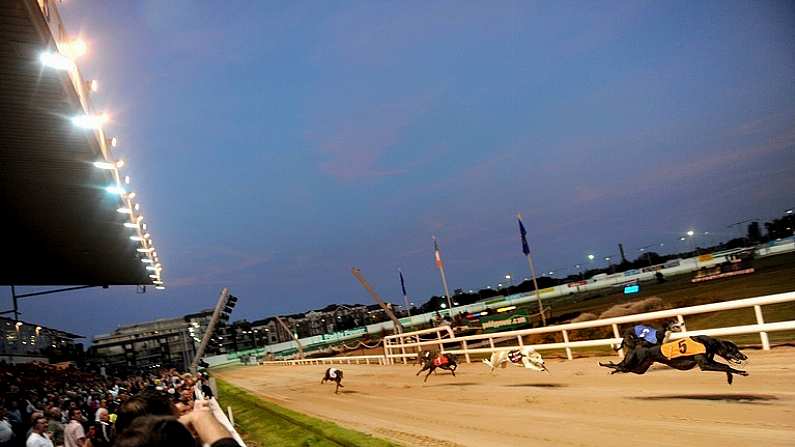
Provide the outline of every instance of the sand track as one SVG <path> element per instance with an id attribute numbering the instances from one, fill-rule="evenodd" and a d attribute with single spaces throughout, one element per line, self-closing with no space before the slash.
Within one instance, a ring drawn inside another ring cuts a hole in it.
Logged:
<path id="1" fill-rule="evenodd" d="M 597 358 L 547 362 L 552 372 L 548 375 L 513 367 L 490 374 L 482 364 L 461 365 L 455 377 L 446 372 L 431 376 L 424 385 L 414 366 L 341 365 L 345 373 L 344 392 L 335 396 L 333 385 L 319 385 L 325 366 L 251 366 L 217 371 L 218 377 L 291 409 L 316 416 L 405 445 L 422 446 L 590 446 L 594 445 L 695 446 L 795 446 L 795 348 L 778 348 L 769 352 L 749 351 L 748 377 L 736 377 L 733 385 L 728 385 L 723 374 L 694 371 L 682 372 L 659 367 L 644 375 L 608 375 L 606 369 L 596 366 Z"/>

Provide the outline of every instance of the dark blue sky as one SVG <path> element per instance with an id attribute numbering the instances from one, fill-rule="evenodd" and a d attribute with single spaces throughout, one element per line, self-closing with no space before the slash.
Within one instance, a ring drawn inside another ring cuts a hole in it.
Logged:
<path id="1" fill-rule="evenodd" d="M 315 308 L 334 302 L 369 302 L 369 298 L 349 272 L 357 265 L 385 298 L 398 299 L 397 267 L 402 267 L 415 302 L 442 292 L 433 262 L 431 235 L 439 236 L 451 289 L 494 286 L 507 272 L 527 276 L 513 214 L 522 211 L 539 269 L 571 273 L 587 254 L 616 255 L 619 241 L 634 258 L 638 247 L 662 241 L 672 250 L 685 248 L 676 238 L 690 227 L 728 239 L 727 224 L 750 218 L 768 219 L 795 205 L 795 6 L 789 1 L 609 2 L 403 2 L 101 1 L 71 0 L 59 6 L 70 31 L 81 33 L 91 50 L 79 64 L 84 74 L 101 82 L 95 103 L 113 116 L 108 130 L 117 136 L 163 264 L 166 291 L 137 295 L 133 286 L 33 298 L 23 303 L 24 319 L 91 336 L 127 323 L 179 315 L 211 306 L 224 285 L 241 298 L 235 317 L 252 319 Z"/>

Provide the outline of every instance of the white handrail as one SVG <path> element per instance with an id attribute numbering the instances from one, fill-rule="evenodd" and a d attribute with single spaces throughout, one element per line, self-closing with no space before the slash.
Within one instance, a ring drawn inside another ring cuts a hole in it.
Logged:
<path id="1" fill-rule="evenodd" d="M 402 342 L 402 348 L 421 347 L 428 344 L 437 344 L 446 352 L 466 355 L 466 361 L 470 362 L 469 354 L 491 352 L 495 350 L 494 339 L 516 337 L 517 343 L 512 346 L 501 346 L 495 349 L 515 349 L 524 346 L 522 337 L 529 335 L 555 333 L 562 333 L 564 342 L 547 343 L 530 345 L 537 350 L 565 349 L 568 359 L 573 359 L 572 348 L 608 346 L 621 342 L 618 330 L 618 324 L 633 323 L 669 318 L 675 318 L 684 325 L 684 316 L 736 309 L 753 308 L 756 316 L 757 324 L 682 332 L 673 334 L 673 339 L 694 335 L 703 335 L 720 336 L 759 333 L 764 350 L 770 349 L 767 332 L 795 329 L 795 320 L 772 323 L 764 323 L 761 306 L 795 301 L 795 291 L 779 294 L 700 305 L 596 320 L 537 328 L 458 337 L 427 342 Z M 573 330 L 594 328 L 612 327 L 614 338 L 573 341 L 569 341 L 568 332 Z M 405 355 L 392 353 L 394 339 L 404 337 L 412 338 L 417 332 L 410 332 L 385 338 L 384 348 L 386 357 L 393 359 L 405 358 Z M 491 344 L 491 348 L 468 348 L 468 341 L 487 341 Z M 463 349 L 445 349 L 444 345 L 459 343 Z"/>

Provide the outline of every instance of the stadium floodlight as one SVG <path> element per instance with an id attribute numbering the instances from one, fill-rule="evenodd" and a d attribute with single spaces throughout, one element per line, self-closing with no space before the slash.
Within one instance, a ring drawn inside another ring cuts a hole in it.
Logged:
<path id="1" fill-rule="evenodd" d="M 136 193 L 134 192 L 130 192 L 127 196 L 126 198 L 129 200 L 131 200 L 135 198 L 136 197 Z"/>
<path id="2" fill-rule="evenodd" d="M 141 261 L 143 263 L 151 264 L 155 262 L 151 259 L 147 258 L 142 258 Z"/>
<path id="3" fill-rule="evenodd" d="M 115 164 L 111 162 L 103 161 L 97 161 L 93 163 L 95 167 L 100 168 L 98 169 L 112 170 L 116 168 Z"/>
<path id="4" fill-rule="evenodd" d="M 159 279 L 159 275 L 153 274 L 148 276 L 150 277 L 148 278 L 155 279 Z"/>
<path id="5" fill-rule="evenodd" d="M 138 248 L 137 251 L 143 253 L 148 253 L 153 251 L 155 249 L 151 248 Z"/>
<path id="6" fill-rule="evenodd" d="M 91 92 L 97 92 L 99 89 L 99 84 L 97 80 L 91 80 L 89 84 Z"/>
<path id="7" fill-rule="evenodd" d="M 116 137 L 112 137 L 110 141 L 111 148 L 112 147 L 117 147 L 118 143 L 118 138 Z"/>
<path id="8" fill-rule="evenodd" d="M 133 211 L 129 208 L 125 207 L 121 207 L 117 209 L 118 214 L 119 213 L 126 214 L 131 214 L 132 212 Z"/>
<path id="9" fill-rule="evenodd" d="M 592 254 L 588 254 L 587 257 L 589 261 L 593 261 L 595 258 L 596 257 Z"/>
<path id="10" fill-rule="evenodd" d="M 109 186 L 105 188 L 108 193 L 122 195 L 126 194 L 126 192 L 123 187 L 117 186 Z"/>
<path id="11" fill-rule="evenodd" d="M 785 214 L 789 214 L 789 215 L 793 214 L 793 209 L 789 209 L 787 210 L 786 210 Z"/>
<path id="12" fill-rule="evenodd" d="M 73 40 L 72 41 L 62 45 L 64 48 L 64 50 L 73 60 L 86 54 L 88 50 L 87 44 L 83 40 L 78 38 Z"/>
<path id="13" fill-rule="evenodd" d="M 146 270 L 153 271 L 159 271 L 160 269 L 154 266 L 146 266 Z"/>
<path id="14" fill-rule="evenodd" d="M 128 228 L 138 228 L 138 225 L 136 223 L 126 222 L 123 225 Z"/>
<path id="15" fill-rule="evenodd" d="M 686 232 L 687 236 L 693 237 L 692 236 L 696 233 L 693 230 L 689 230 Z"/>
<path id="16" fill-rule="evenodd" d="M 160 290 L 165 290 L 165 287 L 162 285 L 157 285 L 156 284 L 155 289 Z"/>
<path id="17" fill-rule="evenodd" d="M 129 236 L 130 240 L 139 242 L 143 240 L 144 239 L 139 236 L 135 236 Z"/>
<path id="18" fill-rule="evenodd" d="M 74 63 L 70 59 L 63 55 L 57 52 L 51 52 L 47 51 L 40 54 L 40 60 L 42 64 L 51 68 L 62 70 L 71 70 L 75 68 Z"/>
<path id="19" fill-rule="evenodd" d="M 86 114 L 74 116 L 71 120 L 75 126 L 86 129 L 97 129 L 101 128 L 103 124 L 107 123 L 109 119 L 107 114 L 103 113 L 98 115 L 90 115 Z"/>

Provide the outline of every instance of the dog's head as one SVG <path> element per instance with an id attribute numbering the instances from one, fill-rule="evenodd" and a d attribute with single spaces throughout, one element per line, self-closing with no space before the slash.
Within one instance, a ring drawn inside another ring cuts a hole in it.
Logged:
<path id="1" fill-rule="evenodd" d="M 736 344 L 730 341 L 726 340 L 718 340 L 716 354 L 725 359 L 731 363 L 736 364 L 741 364 L 746 361 L 748 357 L 740 351 Z"/>
<path id="2" fill-rule="evenodd" d="M 529 368 L 540 372 L 541 371 L 549 372 L 541 355 L 541 354 L 532 349 L 522 353 L 527 358 L 529 362 L 524 365 Z"/>
<path id="3" fill-rule="evenodd" d="M 677 320 L 672 320 L 667 322 L 664 326 L 664 331 L 669 332 L 682 332 L 682 324 Z"/>

